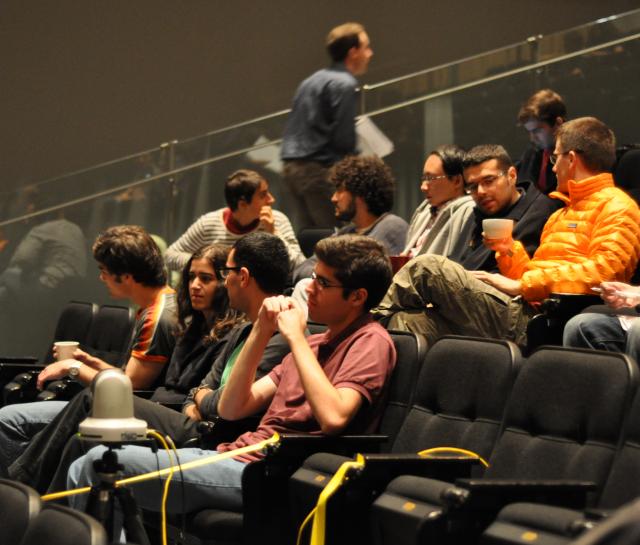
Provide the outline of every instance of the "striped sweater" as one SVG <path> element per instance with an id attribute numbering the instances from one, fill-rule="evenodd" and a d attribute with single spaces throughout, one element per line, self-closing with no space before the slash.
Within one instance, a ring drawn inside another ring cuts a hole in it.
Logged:
<path id="1" fill-rule="evenodd" d="M 203 215 L 176 241 L 168 248 L 165 257 L 166 262 L 169 269 L 181 271 L 193 253 L 204 246 L 214 243 L 219 243 L 231 246 L 244 235 L 231 232 L 226 226 L 223 219 L 224 207 Z M 286 215 L 279 211 L 273 209 L 273 214 L 275 225 L 275 234 L 281 238 L 287 247 L 292 267 L 303 261 L 304 257 L 290 222 Z"/>

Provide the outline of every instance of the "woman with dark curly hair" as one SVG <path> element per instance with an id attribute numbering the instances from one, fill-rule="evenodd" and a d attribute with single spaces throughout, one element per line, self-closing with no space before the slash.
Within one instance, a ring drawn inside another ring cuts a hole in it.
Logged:
<path id="1" fill-rule="evenodd" d="M 226 288 L 219 272 L 224 267 L 229 250 L 227 246 L 219 244 L 212 244 L 195 252 L 184 267 L 178 293 L 178 341 L 167 369 L 164 386 L 156 389 L 151 399 L 158 402 L 178 404 L 183 402 L 190 389 L 198 385 L 210 369 L 212 363 L 220 353 L 227 341 L 226 335 L 234 326 L 243 321 L 243 315 L 230 308 Z"/>

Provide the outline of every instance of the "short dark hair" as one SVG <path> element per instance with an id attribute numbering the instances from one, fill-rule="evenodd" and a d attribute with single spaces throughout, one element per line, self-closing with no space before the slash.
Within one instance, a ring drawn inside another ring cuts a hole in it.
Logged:
<path id="1" fill-rule="evenodd" d="M 332 167 L 329 176 L 337 188 L 343 187 L 353 195 L 361 197 L 365 202 L 370 213 L 379 216 L 391 210 L 394 201 L 395 181 L 390 168 L 380 158 L 373 156 L 347 156 Z"/>
<path id="2" fill-rule="evenodd" d="M 456 145 L 441 145 L 430 152 L 427 157 L 434 155 L 441 159 L 443 169 L 447 176 L 463 175 L 463 163 L 465 152 L 462 148 Z"/>
<path id="3" fill-rule="evenodd" d="M 551 126 L 554 126 L 558 117 L 566 120 L 567 110 L 563 98 L 557 93 L 550 89 L 542 89 L 533 94 L 521 107 L 518 114 L 518 123 L 523 124 L 532 119 L 547 123 Z"/>
<path id="4" fill-rule="evenodd" d="M 255 171 L 246 169 L 241 169 L 234 172 L 226 179 L 224 192 L 226 203 L 232 211 L 237 210 L 239 201 L 243 200 L 248 203 L 252 200 L 254 194 L 259 188 L 261 183 L 265 181 L 263 177 Z"/>
<path id="5" fill-rule="evenodd" d="M 560 126 L 556 135 L 556 142 L 560 141 L 561 152 L 575 151 L 579 154 L 585 166 L 593 172 L 608 172 L 612 170 L 616 159 L 615 148 L 616 144 L 614 132 L 601 121 L 594 117 L 582 117 L 564 123 Z"/>
<path id="6" fill-rule="evenodd" d="M 234 245 L 234 260 L 236 266 L 247 268 L 262 291 L 268 294 L 282 294 L 287 285 L 290 267 L 288 251 L 282 239 L 274 235 L 259 231 L 255 231 L 240 238 Z"/>
<path id="7" fill-rule="evenodd" d="M 241 314 L 237 311 L 230 308 L 228 296 L 220 271 L 225 265 L 231 247 L 219 243 L 215 243 L 199 249 L 191 256 L 182 271 L 180 284 L 177 291 L 179 334 L 186 336 L 191 334 L 204 336 L 206 343 L 214 342 L 222 337 L 241 320 Z M 214 271 L 217 283 L 213 296 L 210 309 L 215 312 L 213 328 L 209 331 L 203 313 L 193 310 L 189 289 L 190 272 L 192 261 L 200 259 L 206 259 Z"/>
<path id="8" fill-rule="evenodd" d="M 391 282 L 392 276 L 392 269 L 384 247 L 381 243 L 370 237 L 359 235 L 342 235 L 323 239 L 316 244 L 315 253 L 319 261 L 336 270 L 335 276 L 345 288 L 343 292 L 344 299 L 354 290 L 361 288 L 366 289 L 368 294 L 364 307 L 367 311 L 377 306 L 385 294 Z"/>
<path id="9" fill-rule="evenodd" d="M 362 24 L 351 22 L 342 24 L 332 29 L 327 36 L 326 41 L 326 45 L 329 55 L 334 62 L 340 62 L 344 61 L 348 53 L 351 48 L 360 46 L 359 34 L 365 30 Z"/>
<path id="10" fill-rule="evenodd" d="M 463 161 L 463 171 L 472 166 L 476 166 L 490 160 L 496 159 L 500 167 L 505 170 L 509 169 L 514 163 L 504 147 L 500 145 L 486 144 L 475 146 L 465 153 Z"/>
<path id="11" fill-rule="evenodd" d="M 142 227 L 131 225 L 122 225 L 110 228 L 99 234 L 93 245 L 93 255 L 95 260 L 106 268 L 108 272 L 115 275 L 130 274 L 136 282 L 149 287 L 160 287 L 166 284 L 167 278 L 163 260 L 160 250 L 154 240 Z"/>

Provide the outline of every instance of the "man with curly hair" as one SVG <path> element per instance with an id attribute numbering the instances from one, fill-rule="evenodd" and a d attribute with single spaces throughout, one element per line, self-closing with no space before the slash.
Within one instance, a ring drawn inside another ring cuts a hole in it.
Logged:
<path id="1" fill-rule="evenodd" d="M 407 221 L 390 212 L 394 202 L 395 182 L 391 170 L 380 158 L 372 156 L 348 156 L 334 165 L 329 173 L 329 178 L 335 188 L 331 201 L 334 207 L 336 219 L 349 223 L 337 231 L 336 235 L 351 234 L 366 235 L 382 243 L 390 255 L 397 255 L 404 249 L 408 226 Z M 317 260 L 312 256 L 296 269 L 293 277 L 297 281 L 309 277 Z"/>

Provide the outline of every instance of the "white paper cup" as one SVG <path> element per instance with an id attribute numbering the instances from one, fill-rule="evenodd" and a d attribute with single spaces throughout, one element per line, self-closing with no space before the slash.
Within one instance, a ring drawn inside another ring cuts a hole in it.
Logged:
<path id="1" fill-rule="evenodd" d="M 483 219 L 482 225 L 485 237 L 489 239 L 502 239 L 510 237 L 512 235 L 514 223 L 512 219 L 497 219 L 493 218 L 491 219 Z"/>
<path id="2" fill-rule="evenodd" d="M 56 346 L 57 361 L 73 358 L 74 351 L 79 347 L 79 342 L 73 341 L 60 341 L 54 343 L 55 348 Z"/>

